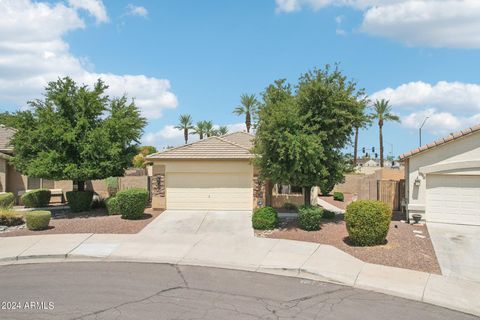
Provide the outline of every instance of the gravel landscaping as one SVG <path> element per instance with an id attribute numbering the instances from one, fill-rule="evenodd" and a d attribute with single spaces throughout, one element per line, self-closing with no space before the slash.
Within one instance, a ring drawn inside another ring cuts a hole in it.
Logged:
<path id="1" fill-rule="evenodd" d="M 343 220 L 343 215 L 337 215 L 336 220 L 323 220 L 321 229 L 317 231 L 305 231 L 298 228 L 296 220 L 281 220 L 279 228 L 269 231 L 256 231 L 256 235 L 260 237 L 285 239 L 314 242 L 324 244 L 332 245 L 366 262 L 439 274 L 442 274 L 438 262 L 428 232 L 426 225 L 410 225 L 399 221 L 399 217 L 395 217 L 393 222 L 391 222 L 386 244 L 372 247 L 357 247 L 348 243 L 348 235 L 345 224 Z"/>
<path id="2" fill-rule="evenodd" d="M 0 237 L 6 237 L 32 235 L 49 234 L 66 234 L 83 233 L 114 234 L 134 234 L 140 231 L 162 212 L 146 208 L 143 218 L 136 220 L 127 220 L 123 219 L 118 215 L 108 215 L 105 209 L 97 209 L 79 213 L 68 213 L 63 217 L 50 220 L 49 229 L 40 231 L 31 231 L 25 228 L 15 228 L 5 232 L 0 232 Z"/>

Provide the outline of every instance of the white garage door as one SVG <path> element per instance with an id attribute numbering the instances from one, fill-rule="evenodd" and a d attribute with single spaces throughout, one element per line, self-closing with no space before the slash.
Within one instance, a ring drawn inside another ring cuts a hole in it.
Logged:
<path id="1" fill-rule="evenodd" d="M 427 221 L 438 222 L 461 224 L 480 225 L 480 176 L 460 176 L 438 175 L 427 175 L 427 198 L 426 217 Z"/>
<path id="2" fill-rule="evenodd" d="M 167 173 L 166 190 L 166 209 L 220 210 L 252 210 L 253 204 L 253 197 L 252 178 L 251 174 L 245 173 Z"/>

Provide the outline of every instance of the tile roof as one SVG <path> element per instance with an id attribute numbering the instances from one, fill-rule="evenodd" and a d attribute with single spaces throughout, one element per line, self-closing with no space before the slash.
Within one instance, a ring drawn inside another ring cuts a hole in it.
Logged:
<path id="1" fill-rule="evenodd" d="M 250 150 L 251 149 L 253 148 L 254 142 L 253 140 L 255 136 L 252 134 L 244 132 L 233 132 L 235 133 L 231 133 L 221 136 L 221 138 L 232 142 L 237 144 Z"/>
<path id="2" fill-rule="evenodd" d="M 475 126 L 474 126 L 449 135 L 433 142 L 422 146 L 401 155 L 400 154 L 400 159 L 402 160 L 410 157 L 438 146 L 451 142 L 463 137 L 470 135 L 474 133 L 480 132 L 480 124 Z"/>
<path id="3" fill-rule="evenodd" d="M 226 138 L 215 136 L 167 150 L 149 155 L 146 159 L 227 159 L 249 159 L 253 157 L 252 153 L 250 152 L 248 148 L 234 142 L 230 141 Z"/>
<path id="4" fill-rule="evenodd" d="M 16 131 L 15 129 L 7 127 L 3 125 L 0 125 L 0 150 L 12 150 L 12 147 L 8 144 L 10 144 L 10 140 Z"/>

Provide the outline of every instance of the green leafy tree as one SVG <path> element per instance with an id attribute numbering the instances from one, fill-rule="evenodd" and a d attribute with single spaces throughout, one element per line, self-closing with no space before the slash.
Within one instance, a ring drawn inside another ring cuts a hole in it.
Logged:
<path id="1" fill-rule="evenodd" d="M 18 127 L 18 122 L 20 118 L 18 115 L 21 113 L 26 113 L 22 111 L 19 111 L 15 113 L 8 112 L 4 112 L 0 113 L 0 124 L 1 124 L 7 127 L 16 128 Z M 24 115 L 27 116 L 29 115 Z"/>
<path id="2" fill-rule="evenodd" d="M 207 121 L 199 121 L 193 128 L 193 132 L 194 134 L 198 134 L 201 141 L 205 136 L 206 134 L 206 131 Z"/>
<path id="3" fill-rule="evenodd" d="M 257 113 L 257 110 L 259 103 L 254 94 L 242 94 L 240 98 L 241 102 L 240 105 L 235 108 L 233 112 L 234 113 L 240 116 L 245 114 L 245 123 L 247 131 L 248 132 L 250 132 L 250 130 L 252 123 L 252 118 L 254 118 L 256 113 Z"/>
<path id="4" fill-rule="evenodd" d="M 18 113 L 18 130 L 11 142 L 15 152 L 12 162 L 17 170 L 28 176 L 56 180 L 70 180 L 77 181 L 79 191 L 85 190 L 85 180 L 104 179 L 111 176 L 122 176 L 125 169 L 131 165 L 133 156 L 137 153 L 137 145 L 146 122 L 133 102 L 128 103 L 126 97 L 110 99 L 104 92 L 108 87 L 99 79 L 91 89 L 85 85 L 79 86 L 71 79 L 67 77 L 49 83 L 45 90 L 44 99 L 28 102 L 32 110 Z"/>
<path id="5" fill-rule="evenodd" d="M 384 157 L 383 134 L 383 126 L 386 121 L 391 121 L 400 122 L 400 118 L 392 112 L 392 108 L 388 100 L 383 99 L 379 100 L 376 100 L 373 106 L 373 112 L 371 115 L 372 119 L 378 120 L 379 133 L 380 153 L 380 166 L 383 167 L 384 165 Z"/>
<path id="6" fill-rule="evenodd" d="M 194 127 L 192 124 L 192 118 L 190 115 L 186 114 L 182 115 L 180 115 L 179 119 L 179 123 L 175 128 L 183 131 L 185 144 L 189 143 L 188 142 L 189 130 L 194 129 Z"/>
<path id="7" fill-rule="evenodd" d="M 134 156 L 133 160 L 132 161 L 132 165 L 136 168 L 145 168 L 145 167 L 148 163 L 145 158 L 150 154 L 157 152 L 156 148 L 152 146 L 141 146 L 137 148 L 138 152 L 138 154 Z"/>
<path id="8" fill-rule="evenodd" d="M 347 167 L 347 159 L 343 154 L 342 149 L 351 142 L 355 122 L 360 116 L 362 112 L 358 102 L 364 95 L 363 90 L 358 90 L 355 82 L 348 80 L 336 66 L 333 70 L 327 65 L 324 70 L 318 69 L 305 73 L 300 78 L 294 94 L 285 80 L 278 80 L 267 88 L 263 95 L 263 103 L 259 112 L 259 119 L 255 141 L 256 162 L 263 176 L 273 182 L 300 186 L 304 188 L 305 204 L 310 205 L 310 193 L 313 186 L 327 185 L 332 186 L 344 180 L 344 173 Z"/>

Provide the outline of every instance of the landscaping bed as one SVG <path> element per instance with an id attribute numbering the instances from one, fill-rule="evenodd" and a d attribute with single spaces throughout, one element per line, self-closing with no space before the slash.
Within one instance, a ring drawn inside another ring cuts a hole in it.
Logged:
<path id="1" fill-rule="evenodd" d="M 0 237 L 6 237 L 32 235 L 49 234 L 63 234 L 86 233 L 111 234 L 134 234 L 140 231 L 162 212 L 146 208 L 144 216 L 137 220 L 130 220 L 122 219 L 120 215 L 108 215 L 106 209 L 95 209 L 89 211 L 78 213 L 68 213 L 56 219 L 51 219 L 48 230 L 36 231 L 32 231 L 25 228 L 19 228 L 4 232 L 0 232 Z"/>
<path id="2" fill-rule="evenodd" d="M 441 270 L 438 263 L 428 232 L 426 225 L 410 225 L 402 222 L 395 218 L 390 224 L 387 240 L 386 244 L 368 247 L 360 247 L 349 244 L 348 235 L 343 217 L 343 215 L 338 215 L 334 220 L 323 220 L 320 231 L 306 231 L 299 228 L 296 219 L 281 219 L 277 229 L 266 231 L 255 231 L 256 235 L 260 237 L 287 239 L 312 242 L 331 245 L 365 262 L 415 270 L 432 273 L 441 274 Z"/>
<path id="3" fill-rule="evenodd" d="M 340 201 L 334 200 L 333 196 L 331 195 L 327 196 L 319 195 L 318 197 L 323 200 L 334 206 L 343 210 L 345 210 L 348 205 L 349 204 L 356 199 L 356 195 L 349 193 L 343 193 L 344 197 L 344 201 Z"/>

